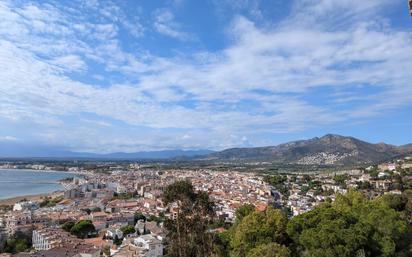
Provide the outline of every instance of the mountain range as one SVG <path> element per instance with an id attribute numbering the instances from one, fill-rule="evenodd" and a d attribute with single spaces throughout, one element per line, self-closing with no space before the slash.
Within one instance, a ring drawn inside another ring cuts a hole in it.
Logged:
<path id="1" fill-rule="evenodd" d="M 4 143 L 0 144 L 0 157 L 5 158 L 59 158 L 82 159 L 117 159 L 126 160 L 159 159 L 180 159 L 196 161 L 266 161 L 289 164 L 318 165 L 349 165 L 381 162 L 395 157 L 407 154 L 412 154 L 412 144 L 400 146 L 397 146 L 383 143 L 373 144 L 351 137 L 329 134 L 322 137 L 317 137 L 307 140 L 300 140 L 274 146 L 243 148 L 233 148 L 215 152 L 210 150 L 186 150 L 176 149 L 172 150 L 150 151 L 127 153 L 120 152 L 116 153 L 102 154 L 69 151 L 59 147 L 33 146 L 27 146 L 10 143 L 6 144 Z"/>
<path id="2" fill-rule="evenodd" d="M 205 160 L 254 160 L 269 161 L 281 163 L 315 165 L 341 165 L 360 164 L 381 162 L 401 155 L 412 153 L 412 144 L 400 146 L 397 146 L 383 143 L 373 144 L 355 138 L 338 135 L 329 134 L 319 138 L 317 137 L 307 140 L 300 140 L 274 146 L 247 148 L 236 148 L 228 149 L 218 152 L 212 153 L 201 158 Z"/>
<path id="3" fill-rule="evenodd" d="M 122 160 L 162 159 L 166 159 L 182 157 L 189 157 L 205 155 L 212 153 L 214 151 L 208 150 L 187 150 L 177 149 L 153 151 L 142 151 L 129 153 L 119 152 L 103 154 L 84 152 L 76 152 L 57 146 L 50 146 L 28 145 L 11 142 L 4 143 L 0 143 L 0 158 L 37 158 L 68 159 L 99 159 Z"/>

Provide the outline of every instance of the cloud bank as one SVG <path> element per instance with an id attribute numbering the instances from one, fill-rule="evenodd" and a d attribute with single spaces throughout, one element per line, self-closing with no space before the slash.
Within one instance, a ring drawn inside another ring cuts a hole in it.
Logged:
<path id="1" fill-rule="evenodd" d="M 111 3 L 76 2 L 72 5 L 64 5 L 60 2 L 29 3 L 16 1 L 0 1 L 0 114 L 1 138 L 65 145 L 75 150 L 100 152 L 129 151 L 174 148 L 203 148 L 219 149 L 237 146 L 262 145 L 273 144 L 275 135 L 297 132 L 324 126 L 334 126 L 368 120 L 391 110 L 410 108 L 412 97 L 412 74 L 409 68 L 412 61 L 412 31 L 391 26 L 391 20 L 383 15 L 383 11 L 392 1 L 367 1 L 295 0 L 286 18 L 276 23 L 256 22 L 259 5 L 254 2 L 255 16 L 234 15 L 224 29 L 228 44 L 216 51 L 199 50 L 185 54 L 181 49 L 168 56 L 157 54 L 140 47 L 128 48 L 126 43 L 158 33 L 182 42 L 196 38 L 192 32 L 185 32 L 170 9 L 160 9 L 154 12 L 151 20 L 143 24 L 138 14 L 129 15 L 127 8 Z"/>

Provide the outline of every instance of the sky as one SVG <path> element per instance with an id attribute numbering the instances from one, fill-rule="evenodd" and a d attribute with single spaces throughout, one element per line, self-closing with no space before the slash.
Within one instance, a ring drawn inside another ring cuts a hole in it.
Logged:
<path id="1" fill-rule="evenodd" d="M 0 0 L 0 145 L 16 144 L 27 147 L 59 147 L 73 151 L 100 153 L 171 149 L 207 149 L 218 150 L 228 148 L 274 145 L 293 140 L 306 139 L 330 133 L 352 136 L 374 143 L 383 142 L 399 145 L 412 142 L 412 20 L 409 14 L 406 1 L 384 0 L 180 0 L 102 1 L 84 0 L 62 1 L 44 0 L 40 1 Z"/>

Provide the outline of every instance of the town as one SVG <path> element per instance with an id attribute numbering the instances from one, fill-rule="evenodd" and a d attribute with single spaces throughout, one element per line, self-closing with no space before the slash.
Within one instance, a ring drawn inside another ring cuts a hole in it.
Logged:
<path id="1" fill-rule="evenodd" d="M 177 206 L 172 204 L 166 205 L 162 199 L 164 190 L 168 185 L 180 180 L 189 180 L 197 191 L 207 192 L 214 203 L 217 217 L 221 224 L 234 223 L 236 209 L 245 204 L 252 204 L 257 211 L 264 211 L 269 206 L 280 209 L 287 215 L 294 216 L 307 212 L 323 202 L 334 201 L 337 194 L 344 194 L 352 189 L 356 189 L 371 199 L 386 194 L 400 194 L 404 190 L 412 188 L 412 157 L 404 157 L 393 161 L 360 168 L 344 169 L 336 171 L 306 172 L 292 172 L 286 173 L 274 172 L 220 171 L 212 168 L 180 169 L 175 167 L 159 169 L 152 165 L 136 163 L 121 164 L 107 163 L 97 168 L 87 170 L 87 165 L 65 167 L 65 171 L 75 174 L 72 178 L 60 181 L 64 189 L 54 193 L 37 201 L 23 200 L 11 206 L 1 206 L 0 221 L 0 249 L 14 247 L 15 254 L 5 252 L 1 256 L 45 256 L 77 256 L 90 257 L 105 256 L 124 257 L 128 256 L 151 257 L 163 256 L 167 234 L 164 224 L 165 219 L 175 219 L 178 212 Z M 28 168 L 46 171 L 57 168 L 46 164 L 18 164 L 11 162 L 3 162 L 1 168 Z"/>

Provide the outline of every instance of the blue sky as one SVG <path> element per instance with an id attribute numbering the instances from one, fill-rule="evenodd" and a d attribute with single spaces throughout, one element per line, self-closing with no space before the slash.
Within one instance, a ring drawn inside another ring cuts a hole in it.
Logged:
<path id="1" fill-rule="evenodd" d="M 401 144 L 412 143 L 412 20 L 409 16 L 406 1 L 380 0 L 268 0 L 215 0 L 193 1 L 186 0 L 104 1 L 6 1 L 0 3 L 0 143 L 33 146 L 59 146 L 73 151 L 106 152 L 172 149 L 222 149 L 232 147 L 273 145 L 292 140 L 305 139 L 330 133 L 354 136 L 368 141 Z"/>

